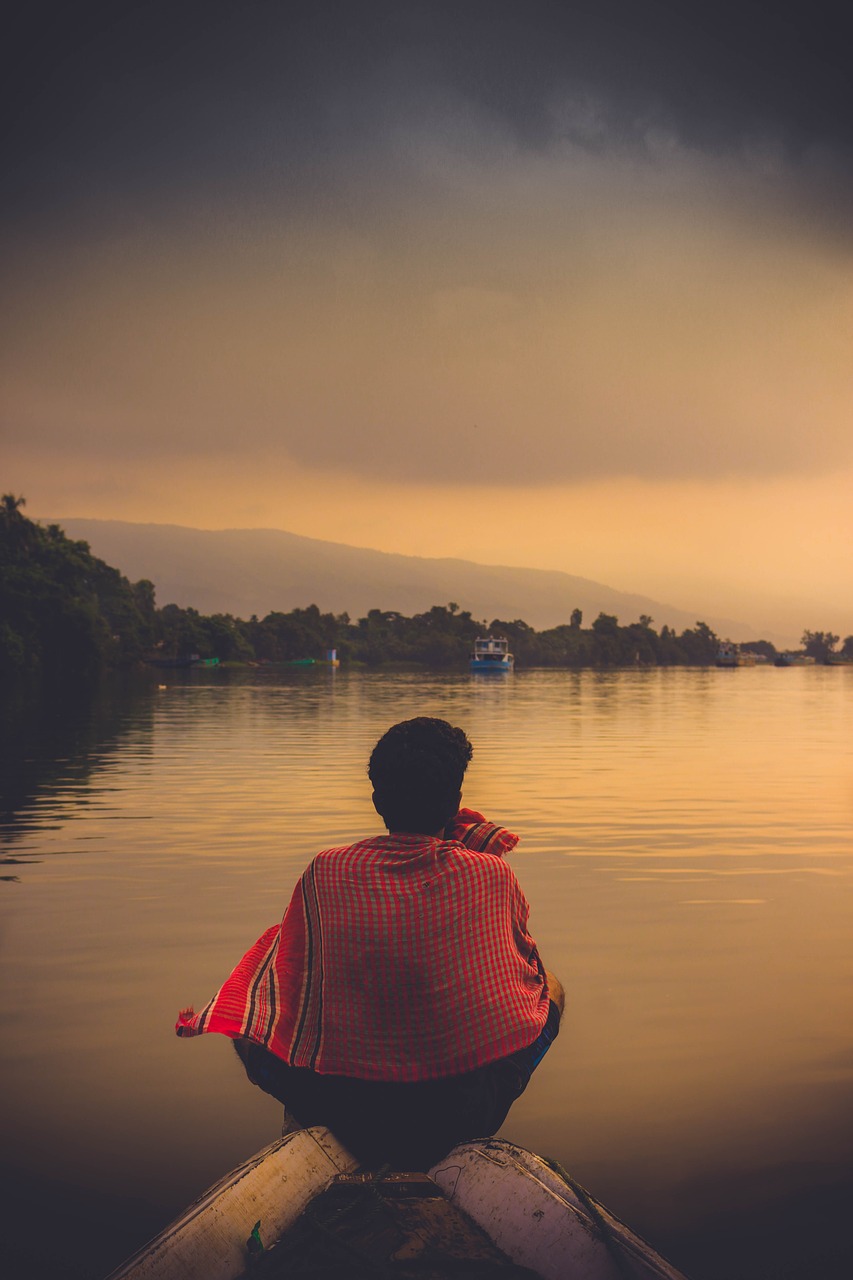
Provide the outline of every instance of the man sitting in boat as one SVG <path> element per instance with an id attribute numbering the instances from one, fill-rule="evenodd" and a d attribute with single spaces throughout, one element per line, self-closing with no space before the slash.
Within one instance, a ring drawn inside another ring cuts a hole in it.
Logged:
<path id="1" fill-rule="evenodd" d="M 545 970 L 527 926 L 529 905 L 505 857 L 519 838 L 460 805 L 462 780 L 473 750 L 464 732 L 442 720 L 421 717 L 392 726 L 375 746 L 368 768 L 375 806 L 389 833 L 319 853 L 300 878 L 281 924 L 266 931 L 203 1011 L 182 1010 L 175 1030 L 180 1036 L 219 1032 L 231 1037 L 251 1081 L 282 1102 L 302 1126 L 326 1125 L 364 1164 L 426 1170 L 460 1140 L 494 1135 L 558 1032 L 564 999 L 561 983 Z"/>

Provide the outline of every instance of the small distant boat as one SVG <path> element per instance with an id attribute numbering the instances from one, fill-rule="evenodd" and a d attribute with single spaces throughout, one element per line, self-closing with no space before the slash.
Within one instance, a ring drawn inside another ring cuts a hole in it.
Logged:
<path id="1" fill-rule="evenodd" d="M 514 665 L 514 656 L 508 652 L 508 641 L 504 638 L 489 637 L 483 638 L 477 638 L 474 642 L 474 649 L 469 662 L 471 672 L 490 673 L 507 672 L 512 670 Z"/>
<path id="2" fill-rule="evenodd" d="M 316 1127 L 288 1133 L 226 1176 L 162 1233 L 113 1273 L 109 1280 L 244 1280 L 254 1277 L 380 1275 L 408 1280 L 415 1276 L 537 1277 L 541 1280 L 685 1280 L 681 1274 L 559 1168 L 508 1141 L 485 1139 L 460 1144 L 427 1173 L 365 1171 L 327 1129 Z"/>
<path id="3" fill-rule="evenodd" d="M 774 662 L 774 666 L 781 668 L 795 666 L 815 665 L 814 658 L 795 652 L 785 651 L 776 655 Z"/>
<path id="4" fill-rule="evenodd" d="M 315 667 L 319 660 L 315 658 L 283 658 L 279 660 L 274 660 L 271 658 L 260 658 L 254 659 L 250 658 L 247 663 L 247 667 L 258 667 L 264 670 L 281 667 Z"/>
<path id="5" fill-rule="evenodd" d="M 219 657 L 203 658 L 196 654 L 178 657 L 150 657 L 146 659 L 147 664 L 159 668 L 186 668 L 196 666 L 212 667 L 218 665 L 220 661 Z"/>
<path id="6" fill-rule="evenodd" d="M 722 641 L 719 646 L 715 661 L 716 668 L 735 668 L 744 664 L 744 660 L 738 645 L 728 641 Z"/>

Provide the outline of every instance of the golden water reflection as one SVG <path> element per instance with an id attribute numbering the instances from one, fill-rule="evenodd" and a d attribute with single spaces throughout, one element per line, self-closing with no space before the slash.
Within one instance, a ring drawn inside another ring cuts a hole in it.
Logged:
<path id="1" fill-rule="evenodd" d="M 3 1124 L 7 1162 L 20 1175 L 48 1168 L 60 1182 L 151 1203 L 153 1212 L 170 1212 L 276 1132 L 276 1106 L 246 1086 L 223 1040 L 179 1041 L 171 1033 L 177 1007 L 206 999 L 259 931 L 279 918 L 294 881 L 315 850 L 377 829 L 364 769 L 371 745 L 390 722 L 414 714 L 438 714 L 465 726 L 476 748 L 464 798 L 522 834 L 513 862 L 531 903 L 531 924 L 547 964 L 562 976 L 569 998 L 564 1030 L 503 1133 L 560 1161 L 624 1217 L 673 1249 L 697 1276 L 759 1276 L 761 1271 L 718 1269 L 709 1240 L 751 1228 L 744 1216 L 840 1182 L 853 1154 L 853 855 L 853 670 L 525 672 L 494 681 L 419 673 L 209 673 L 118 692 L 85 731 L 78 726 L 30 782 L 19 776 L 15 810 L 0 826 L 19 883 L 0 885 L 3 1096 L 15 1102 Z"/>

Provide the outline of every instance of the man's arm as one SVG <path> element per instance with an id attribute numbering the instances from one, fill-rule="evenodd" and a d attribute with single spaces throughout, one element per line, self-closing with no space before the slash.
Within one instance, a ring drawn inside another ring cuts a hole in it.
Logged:
<path id="1" fill-rule="evenodd" d="M 490 822 L 479 812 L 470 809 L 462 808 L 458 812 L 445 829 L 445 839 L 454 840 L 476 851 L 485 852 L 501 857 L 510 852 L 518 843 L 519 837 L 505 828 Z"/>

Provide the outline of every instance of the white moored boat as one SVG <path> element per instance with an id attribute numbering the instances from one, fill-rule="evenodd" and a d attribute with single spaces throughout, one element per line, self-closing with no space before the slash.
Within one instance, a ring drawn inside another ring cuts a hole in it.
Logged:
<path id="1" fill-rule="evenodd" d="M 439 1280 L 456 1275 L 563 1280 L 683 1280 L 681 1274 L 555 1166 L 511 1143 L 492 1138 L 460 1144 L 427 1173 L 361 1172 L 356 1161 L 326 1128 L 311 1128 L 286 1134 L 219 1182 L 167 1229 L 113 1273 L 109 1280 L 237 1280 L 243 1277 L 391 1277 Z"/>

